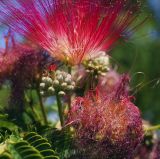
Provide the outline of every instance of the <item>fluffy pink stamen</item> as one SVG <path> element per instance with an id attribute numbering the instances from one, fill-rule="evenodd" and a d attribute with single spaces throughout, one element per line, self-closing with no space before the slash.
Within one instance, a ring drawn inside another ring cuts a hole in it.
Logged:
<path id="1" fill-rule="evenodd" d="M 23 35 L 39 45 L 50 53 L 54 57 L 60 60 L 67 62 L 71 64 L 78 64 L 87 59 L 93 58 L 99 55 L 99 51 L 109 51 L 114 44 L 124 33 L 129 31 L 128 28 L 130 28 L 132 23 L 137 16 L 133 13 L 137 12 L 137 8 L 139 7 L 137 3 L 133 4 L 128 0 L 107 0 L 104 2 L 101 0 L 78 0 L 74 1 L 58 0 L 29 0 L 25 1 L 17 0 L 14 1 L 10 0 L 1 0 L 0 3 L 1 7 L 0 16 L 0 21 L 8 25 L 12 28 L 17 32 Z"/>

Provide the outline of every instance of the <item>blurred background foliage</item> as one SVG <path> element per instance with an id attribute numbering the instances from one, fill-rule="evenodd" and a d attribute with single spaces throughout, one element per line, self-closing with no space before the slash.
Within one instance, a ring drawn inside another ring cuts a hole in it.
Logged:
<path id="1" fill-rule="evenodd" d="M 154 124 L 160 123 L 160 0 L 145 0 L 144 3 L 142 13 L 138 20 L 146 18 L 145 22 L 136 29 L 136 33 L 132 37 L 127 40 L 127 43 L 121 42 L 113 49 L 110 53 L 112 57 L 112 62 L 117 65 L 118 69 L 121 73 L 128 72 L 130 73 L 132 79 L 131 82 L 132 93 L 136 98 L 135 102 L 137 106 L 141 109 L 143 118 L 149 121 Z M 6 84 L 0 91 L 0 107 L 6 106 L 9 93 L 9 88 Z M 5 28 L 0 28 L 1 33 L 0 38 L 0 46 L 4 48 L 3 38 L 6 32 Z M 50 111 L 52 111 L 48 105 L 48 113 L 50 117 Z"/>

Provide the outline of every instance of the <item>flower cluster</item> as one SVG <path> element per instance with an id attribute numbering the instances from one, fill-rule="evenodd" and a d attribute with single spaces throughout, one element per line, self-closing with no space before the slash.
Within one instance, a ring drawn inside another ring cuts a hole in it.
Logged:
<path id="1" fill-rule="evenodd" d="M 83 61 L 97 57 L 101 51 L 106 51 L 108 52 L 115 43 L 117 41 L 126 33 L 126 34 L 135 28 L 130 26 L 135 19 L 138 12 L 140 3 L 135 1 L 134 3 L 129 0 L 106 0 L 105 2 L 101 0 L 77 0 L 73 1 L 59 0 L 52 0 L 48 1 L 36 0 L 18 1 L 20 0 L 2 0 L 0 3 L 1 8 L 0 14 L 0 18 L 1 22 L 8 25 L 17 32 L 23 35 L 28 38 L 34 43 L 39 45 L 50 53 L 55 58 L 68 63 L 72 65 L 79 64 Z"/>
<path id="2" fill-rule="evenodd" d="M 93 75 L 98 77 L 98 75 L 104 76 L 109 69 L 109 58 L 104 52 L 104 54 L 94 59 L 90 60 L 86 60 L 84 63 L 84 65 L 86 72 L 93 74 Z"/>
<path id="3" fill-rule="evenodd" d="M 72 124 L 75 129 L 76 136 L 77 142 L 81 150 L 85 152 L 91 158 L 96 158 L 100 153 L 102 158 L 110 158 L 114 156 L 115 158 L 119 157 L 120 158 L 132 158 L 135 150 L 137 146 L 141 143 L 143 136 L 142 121 L 140 115 L 139 109 L 131 102 L 129 96 L 124 93 L 125 89 L 124 81 L 127 77 L 123 77 L 119 85 L 115 91 L 115 94 L 111 95 L 106 95 L 99 91 L 94 92 L 90 92 L 89 94 L 84 97 L 80 97 L 74 100 L 71 110 L 69 114 L 68 124 Z"/>
<path id="4" fill-rule="evenodd" d="M 57 94 L 61 96 L 67 95 L 65 94 L 68 92 L 69 92 L 73 91 L 75 87 L 75 83 L 72 79 L 72 76 L 70 74 L 63 71 L 58 70 L 54 72 L 51 72 L 53 73 L 49 76 L 51 77 L 47 76 L 42 77 L 42 82 L 40 84 L 41 91 L 41 95 L 46 96 Z"/>

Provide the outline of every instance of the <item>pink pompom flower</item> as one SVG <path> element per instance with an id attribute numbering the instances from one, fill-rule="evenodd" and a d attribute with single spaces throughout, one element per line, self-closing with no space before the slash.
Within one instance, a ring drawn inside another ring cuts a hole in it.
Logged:
<path id="1" fill-rule="evenodd" d="M 130 98 L 126 92 L 126 86 L 128 82 L 128 75 L 123 75 L 121 80 L 115 91 L 112 95 L 108 95 L 99 90 L 90 93 L 84 97 L 78 97 L 73 101 L 71 111 L 69 112 L 67 124 L 71 124 L 75 129 L 75 136 L 78 146 L 85 154 L 91 158 L 114 158 L 125 159 L 123 158 L 129 159 L 133 158 L 135 151 L 136 147 L 141 143 L 143 136 L 142 120 L 141 118 L 139 109 L 131 102 Z"/>
<path id="2" fill-rule="evenodd" d="M 68 63 L 72 65 L 79 64 L 83 61 L 89 59 L 94 58 L 100 55 L 102 51 L 109 51 L 114 44 L 118 40 L 122 37 L 124 33 L 128 33 L 130 31 L 134 28 L 133 21 L 136 19 L 139 7 L 139 3 L 128 0 L 106 0 L 105 2 L 101 0 L 77 0 L 73 1 L 69 0 L 24 0 L 26 1 L 18 0 L 0 0 L 0 22 L 8 25 L 17 32 L 26 37 L 46 50 L 54 57 L 64 62 Z"/>

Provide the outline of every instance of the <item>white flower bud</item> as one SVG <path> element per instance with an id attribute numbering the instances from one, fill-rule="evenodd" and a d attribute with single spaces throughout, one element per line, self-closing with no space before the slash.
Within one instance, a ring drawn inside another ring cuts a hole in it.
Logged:
<path id="1" fill-rule="evenodd" d="M 64 81 L 68 83 L 71 83 L 71 78 L 66 77 Z"/>
<path id="2" fill-rule="evenodd" d="M 48 90 L 49 93 L 54 93 L 55 91 L 56 90 L 52 87 L 49 87 Z"/>
<path id="3" fill-rule="evenodd" d="M 73 77 L 69 74 L 67 74 L 66 78 L 72 79 L 71 78 Z"/>
<path id="4" fill-rule="evenodd" d="M 95 69 L 99 69 L 101 67 L 99 66 L 95 66 Z"/>
<path id="5" fill-rule="evenodd" d="M 56 79 L 61 82 L 63 81 L 63 77 L 60 73 L 59 75 L 57 75 Z"/>
<path id="6" fill-rule="evenodd" d="M 95 76 L 96 80 L 98 77 L 96 74 Z"/>
<path id="7" fill-rule="evenodd" d="M 68 87 L 67 85 L 67 90 L 71 90 L 70 91 L 74 89 L 74 86 L 70 85 Z"/>
<path id="8" fill-rule="evenodd" d="M 98 73 L 99 74 L 103 73 L 99 70 Z"/>
<path id="9" fill-rule="evenodd" d="M 43 97 L 45 93 L 44 92 L 44 91 L 40 91 L 40 93 Z"/>
<path id="10" fill-rule="evenodd" d="M 61 72 L 61 76 L 62 74 L 63 78 L 66 78 L 67 77 L 67 73 L 65 72 Z"/>
<path id="11" fill-rule="evenodd" d="M 47 77 L 42 77 L 42 82 L 46 83 L 45 82 L 47 81 Z"/>
<path id="12" fill-rule="evenodd" d="M 67 83 L 63 82 L 61 85 L 62 87 L 66 87 L 67 85 Z"/>
<path id="13" fill-rule="evenodd" d="M 59 85 L 59 81 L 58 80 L 54 80 L 53 83 L 54 86 L 58 86 Z"/>
<path id="14" fill-rule="evenodd" d="M 64 96 L 65 94 L 65 92 L 61 91 L 57 93 L 59 94 L 57 95 Z"/>
<path id="15" fill-rule="evenodd" d="M 102 73 L 104 72 L 100 73 L 101 76 L 105 76 L 106 74 L 107 73 Z"/>
<path id="16" fill-rule="evenodd" d="M 56 71 L 56 75 L 58 75 L 62 73 L 60 72 L 62 71 L 58 70 Z"/>
<path id="17" fill-rule="evenodd" d="M 52 81 L 53 82 L 51 78 L 48 77 L 46 81 L 47 86 L 48 85 L 52 85 Z"/>
<path id="18" fill-rule="evenodd" d="M 45 83 L 40 83 L 40 88 L 43 89 L 45 88 Z"/>
<path id="19" fill-rule="evenodd" d="M 93 67 L 93 64 L 88 64 L 88 67 Z"/>

